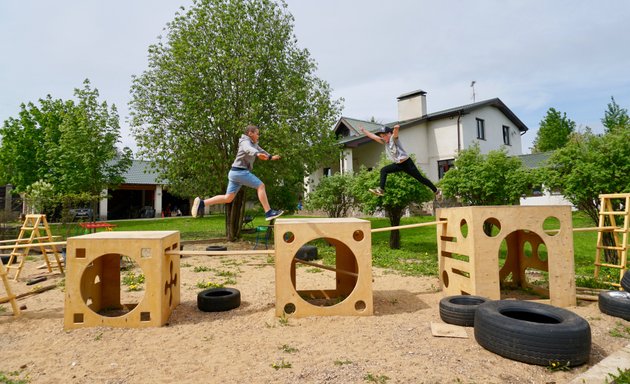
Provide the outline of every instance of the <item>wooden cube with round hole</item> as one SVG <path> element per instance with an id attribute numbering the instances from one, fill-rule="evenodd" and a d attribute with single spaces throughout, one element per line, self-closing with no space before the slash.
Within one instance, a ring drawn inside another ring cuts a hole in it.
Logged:
<path id="1" fill-rule="evenodd" d="M 103 326 L 131 328 L 161 326 L 167 323 L 172 311 L 180 303 L 180 289 L 179 285 L 180 269 L 179 255 L 167 255 L 168 251 L 179 250 L 180 236 L 178 231 L 149 231 L 125 232 L 109 231 L 67 238 L 66 263 L 67 267 L 64 318 L 64 329 L 86 327 Z M 140 269 L 133 276 L 144 275 L 143 289 L 129 292 L 130 286 L 124 284 L 122 274 L 129 276 L 130 271 L 121 271 L 121 267 L 132 263 Z M 131 302 L 123 302 L 123 296 Z"/>
<path id="2" fill-rule="evenodd" d="M 308 219 L 277 219 L 274 228 L 276 294 L 276 315 L 292 317 L 321 316 L 367 316 L 373 314 L 371 237 L 371 226 L 369 221 L 351 218 L 310 218 Z M 328 246 L 334 247 L 336 263 L 334 267 L 302 260 L 295 256 L 302 245 L 319 239 Z M 296 264 L 304 264 L 312 268 L 318 268 L 333 275 L 329 280 L 331 286 L 318 289 L 298 289 L 296 278 Z"/>
<path id="3" fill-rule="evenodd" d="M 574 272 L 572 215 L 570 206 L 472 206 L 437 209 L 436 218 L 443 223 L 437 225 L 440 282 L 445 295 L 470 294 L 500 300 L 502 287 L 521 287 L 533 290 L 549 297 L 550 304 L 563 307 L 576 305 L 575 279 Z M 542 289 L 536 280 L 544 281 L 547 274 L 549 289 Z"/>

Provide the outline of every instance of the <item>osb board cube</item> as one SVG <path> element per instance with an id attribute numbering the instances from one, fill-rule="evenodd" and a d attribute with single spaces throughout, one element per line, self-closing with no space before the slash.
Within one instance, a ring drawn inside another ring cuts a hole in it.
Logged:
<path id="1" fill-rule="evenodd" d="M 167 323 L 172 311 L 180 302 L 180 255 L 167 255 L 167 251 L 179 249 L 180 236 L 178 231 L 113 231 L 109 231 L 68 238 L 67 242 L 66 261 L 67 266 L 64 323 L 64 329 L 100 326 L 135 328 L 140 327 L 161 326 Z M 129 257 L 141 270 L 145 277 L 144 284 L 144 297 L 137 303 L 121 303 L 121 260 L 123 256 Z"/>
<path id="2" fill-rule="evenodd" d="M 369 221 L 351 218 L 311 218 L 307 219 L 277 219 L 274 227 L 276 296 L 276 315 L 294 317 L 317 316 L 367 316 L 373 314 L 372 271 L 371 236 L 371 226 Z M 335 289 L 327 290 L 296 290 L 296 255 L 300 247 L 315 239 L 323 239 L 335 247 L 336 254 L 335 277 Z M 313 305 L 302 297 L 317 299 L 340 299 L 336 304 L 328 306 Z"/>
<path id="3" fill-rule="evenodd" d="M 438 249 L 441 285 L 444 293 L 448 295 L 469 294 L 483 296 L 493 299 L 500 299 L 501 283 L 507 282 L 524 287 L 527 283 L 526 270 L 533 269 L 548 272 L 549 278 L 549 300 L 552 305 L 565 307 L 576 305 L 573 248 L 573 234 L 571 210 L 569 206 L 473 206 L 464 207 L 437 209 L 437 219 L 444 222 L 437 226 Z M 504 266 L 499 269 L 499 254 L 502 243 L 506 244 L 507 254 Z M 546 223 L 553 223 L 559 230 L 549 231 L 544 228 Z M 484 232 L 484 225 L 494 228 L 490 236 Z M 542 254 L 542 249 L 546 249 L 547 253 L 546 259 Z"/>

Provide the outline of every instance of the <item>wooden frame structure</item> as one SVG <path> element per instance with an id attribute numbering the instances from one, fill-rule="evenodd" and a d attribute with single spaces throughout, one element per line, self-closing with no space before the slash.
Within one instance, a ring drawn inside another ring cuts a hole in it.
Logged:
<path id="1" fill-rule="evenodd" d="M 53 242 L 53 237 L 44 214 L 31 214 L 27 215 L 16 240 L 6 267 L 7 271 L 12 270 L 16 270 L 13 280 L 17 281 L 22 270 L 26 258 L 29 254 L 31 248 L 35 247 L 39 248 L 48 269 L 48 273 L 52 273 L 52 268 L 48 256 L 48 252 L 53 254 L 60 272 L 63 275 L 64 271 L 60 257 L 61 252 L 57 251 L 57 247 Z M 44 230 L 44 235 L 40 234 L 40 230 Z M 12 265 L 17 261 L 17 265 Z M 49 249 L 45 248 L 50 245 Z"/>
<path id="2" fill-rule="evenodd" d="M 372 270 L 371 255 L 371 229 L 369 221 L 351 218 L 315 218 L 311 219 L 276 219 L 274 241 L 275 245 L 276 315 L 294 317 L 343 315 L 348 316 L 368 316 L 373 314 Z M 296 266 L 297 262 L 335 271 L 336 281 L 335 289 L 317 290 L 296 290 Z M 334 268 L 300 260 L 295 257 L 301 246 L 316 239 L 324 239 L 336 249 L 336 264 Z M 306 301 L 313 299 L 335 300 L 339 302 L 329 306 L 317 306 Z"/>
<path id="3" fill-rule="evenodd" d="M 67 272 L 64 317 L 64 329 L 97 326 L 126 327 L 134 328 L 139 327 L 161 326 L 167 322 L 172 311 L 180 303 L 180 256 L 170 253 L 175 250 L 179 250 L 180 236 L 178 231 L 145 231 L 121 232 L 102 232 L 69 238 L 67 242 Z M 142 270 L 145 276 L 145 291 L 143 299 L 138 303 L 121 303 L 120 284 L 121 257 L 130 257 Z M 102 310 L 121 310 L 122 314 L 109 317 L 103 315 Z"/>
<path id="4" fill-rule="evenodd" d="M 511 284 L 523 287 L 536 288 L 527 282 L 526 269 L 532 269 L 549 272 L 549 300 L 552 305 L 563 307 L 576 305 L 576 290 L 575 286 L 571 210 L 570 206 L 473 206 L 471 207 L 447 208 L 437 210 L 437 218 L 444 223 L 437 225 L 439 269 L 441 286 L 445 295 L 469 294 L 487 297 L 491 299 L 500 299 L 501 284 Z M 499 254 L 501 246 L 504 241 L 507 246 L 507 256 L 504 266 L 499 269 Z M 543 227 L 547 220 L 559 224 L 559 230 L 547 231 Z M 543 244 L 547 250 L 546 260 L 539 252 Z M 487 229 L 495 227 L 491 235 L 486 234 Z"/>
<path id="5" fill-rule="evenodd" d="M 628 256 L 630 225 L 630 193 L 621 194 L 604 194 L 600 195 L 600 207 L 596 251 L 594 277 L 598 279 L 601 267 L 605 267 L 619 269 L 619 282 L 612 285 L 619 287 L 624 274 L 628 266 Z M 617 263 L 607 262 L 601 257 L 607 253 L 615 253 Z M 610 233 L 611 235 L 607 237 L 605 233 Z M 622 222 L 618 224 L 618 218 Z M 611 230 L 609 226 L 613 227 Z"/>

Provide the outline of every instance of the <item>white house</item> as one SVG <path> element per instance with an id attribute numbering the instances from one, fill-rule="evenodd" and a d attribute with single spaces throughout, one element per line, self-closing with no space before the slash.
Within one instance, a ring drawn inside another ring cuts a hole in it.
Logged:
<path id="1" fill-rule="evenodd" d="M 405 150 L 416 157 L 416 164 L 428 178 L 436 183 L 452 165 L 458 150 L 469 148 L 473 143 L 478 143 L 482 154 L 505 146 L 509 155 L 522 155 L 521 137 L 529 128 L 498 98 L 491 99 L 432 113 L 427 113 L 426 91 L 418 90 L 398 96 L 398 120 L 385 124 L 390 127 L 400 124 L 399 136 Z M 359 127 L 363 126 L 370 131 L 375 131 L 384 125 L 341 116 L 334 129 L 343 148 L 343 154 L 339 164 L 331 164 L 309 176 L 306 185 L 306 192 L 310 193 L 323 177 L 339 172 L 351 172 L 363 165 L 369 168 L 375 167 L 384 148 L 362 134 Z"/>

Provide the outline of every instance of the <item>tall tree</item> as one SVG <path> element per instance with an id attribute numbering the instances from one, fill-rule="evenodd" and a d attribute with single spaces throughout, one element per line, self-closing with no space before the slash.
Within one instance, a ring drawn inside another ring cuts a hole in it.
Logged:
<path id="1" fill-rule="evenodd" d="M 285 208 L 294 209 L 299 195 L 303 190 L 303 177 L 318 167 L 322 162 L 339 156 L 331 128 L 339 114 L 340 101 L 331 101 L 329 85 L 315 76 L 316 65 L 307 50 L 299 49 L 293 31 L 293 17 L 289 14 L 283 1 L 279 3 L 269 0 L 195 0 L 187 11 L 183 8 L 167 26 L 167 37 L 149 48 L 149 68 L 134 79 L 131 91 L 132 129 L 140 149 L 139 154 L 154 163 L 168 181 L 172 192 L 184 196 L 207 196 L 225 192 L 228 172 L 237 150 L 238 139 L 249 122 L 261 127 L 260 145 L 269 152 L 281 155 L 283 160 L 258 165 L 254 171 L 266 183 L 270 204 L 285 203 Z M 226 220 L 227 238 L 231 241 L 239 236 L 244 206 L 241 192 L 227 210 Z"/>
<path id="2" fill-rule="evenodd" d="M 575 133 L 567 145 L 553 154 L 548 161 L 546 172 L 546 185 L 551 188 L 561 190 L 564 196 L 579 209 L 586 212 L 596 226 L 598 224 L 599 214 L 599 194 L 626 193 L 630 192 L 630 138 L 630 128 L 621 130 L 613 130 L 603 135 L 596 135 L 589 131 L 581 134 Z"/>
<path id="3" fill-rule="evenodd" d="M 562 113 L 551 107 L 547 112 L 546 116 L 541 120 L 539 129 L 533 144 L 532 152 L 537 153 L 549 151 L 561 148 L 568 142 L 570 134 L 575 130 L 576 123 L 567 117 L 566 113 Z"/>
<path id="4" fill-rule="evenodd" d="M 630 118 L 627 109 L 622 108 L 618 105 L 613 97 L 611 97 L 611 102 L 606 106 L 608 107 L 603 118 L 600 120 L 606 129 L 606 132 L 610 132 L 619 129 L 630 129 Z"/>
<path id="5" fill-rule="evenodd" d="M 431 200 L 434 195 L 432 191 L 407 174 L 403 173 L 395 173 L 388 176 L 385 196 L 376 196 L 369 192 L 369 188 L 375 188 L 379 185 L 380 175 L 379 170 L 387 164 L 392 163 L 383 154 L 375 170 L 369 171 L 363 167 L 360 169 L 359 173 L 355 175 L 355 183 L 353 183 L 353 194 L 361 210 L 369 214 L 381 209 L 385 211 L 391 226 L 399 226 L 402 217 L 406 209 L 414 203 L 420 204 Z M 392 230 L 390 233 L 389 246 L 393 249 L 400 249 L 401 236 L 399 230 Z"/>
<path id="6" fill-rule="evenodd" d="M 98 89 L 92 89 L 89 80 L 85 79 L 83 89 L 75 89 L 76 102 L 72 100 L 64 101 L 59 99 L 55 100 L 49 95 L 44 99 L 39 100 L 39 107 L 32 103 L 22 104 L 19 118 L 11 118 L 5 121 L 0 133 L 2 140 L 0 147 L 0 178 L 3 182 L 13 184 L 17 191 L 25 191 L 28 186 L 40 180 L 51 183 L 56 193 L 78 193 L 85 192 L 97 197 L 103 189 L 119 184 L 123 181 L 122 174 L 131 164 L 131 152 L 128 147 L 120 151 L 115 147 L 120 139 L 119 119 L 115 106 L 109 108 L 106 102 L 98 103 Z"/>
<path id="7" fill-rule="evenodd" d="M 313 210 L 322 210 L 326 212 L 329 217 L 345 217 L 350 209 L 355 205 L 352 188 L 354 181 L 353 175 L 349 173 L 337 173 L 333 175 L 322 179 L 314 190 L 308 196 L 306 202 L 306 209 Z"/>

